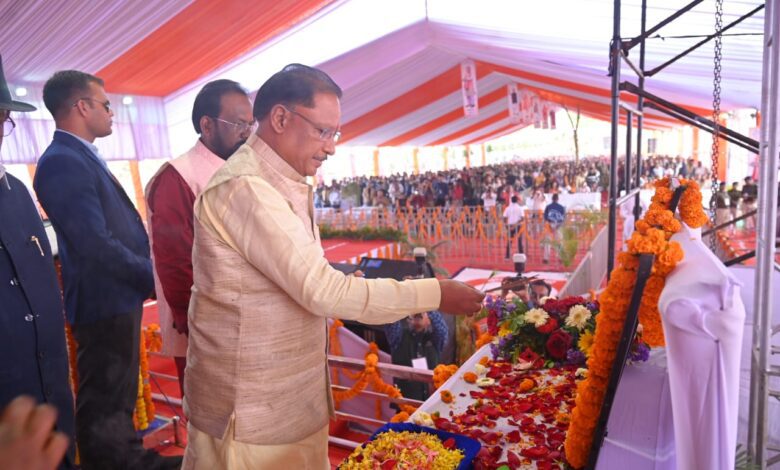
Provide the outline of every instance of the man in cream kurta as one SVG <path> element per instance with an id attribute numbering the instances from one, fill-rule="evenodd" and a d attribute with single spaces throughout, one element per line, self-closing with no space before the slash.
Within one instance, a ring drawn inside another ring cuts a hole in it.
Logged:
<path id="1" fill-rule="evenodd" d="M 326 315 L 382 325 L 415 313 L 438 309 L 450 313 L 470 313 L 479 310 L 482 294 L 458 281 L 429 279 L 400 282 L 388 279 L 370 280 L 345 275 L 331 268 L 324 256 L 313 214 L 312 189 L 305 181 L 335 149 L 340 119 L 340 89 L 323 71 L 292 64 L 270 78 L 258 91 L 253 113 L 260 125 L 257 135 L 252 135 L 214 176 L 195 204 L 194 284 L 189 313 L 190 342 L 185 380 L 185 410 L 190 420 L 184 469 L 329 468 L 327 453 L 327 427 L 332 408 L 327 366 Z"/>

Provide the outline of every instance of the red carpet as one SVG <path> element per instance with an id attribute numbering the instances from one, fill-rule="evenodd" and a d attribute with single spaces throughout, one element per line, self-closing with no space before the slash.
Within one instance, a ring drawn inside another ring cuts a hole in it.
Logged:
<path id="1" fill-rule="evenodd" d="M 718 232 L 718 237 L 722 250 L 726 254 L 727 259 L 731 259 L 740 256 L 756 249 L 756 233 L 754 228 L 743 228 L 731 229 L 727 228 Z M 742 262 L 743 265 L 752 266 L 756 263 L 755 257 Z M 776 261 L 780 263 L 780 252 L 776 256 Z"/>

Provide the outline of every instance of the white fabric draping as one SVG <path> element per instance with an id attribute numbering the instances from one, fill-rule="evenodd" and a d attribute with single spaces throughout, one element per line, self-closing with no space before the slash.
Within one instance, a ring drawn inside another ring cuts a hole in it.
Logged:
<path id="1" fill-rule="evenodd" d="M 686 257 L 668 277 L 659 301 L 659 307 L 663 320 L 667 349 L 669 377 L 676 442 L 677 469 L 730 469 L 734 467 L 738 424 L 740 360 L 745 310 L 740 294 L 740 283 L 701 241 L 700 229 L 690 229 L 683 224 L 683 230 L 671 238 L 682 245 Z"/>
<path id="2" fill-rule="evenodd" d="M 168 139 L 168 129 L 162 98 L 132 96 L 132 104 L 126 105 L 122 102 L 124 96 L 120 95 L 108 94 L 114 114 L 112 135 L 95 141 L 102 155 L 107 160 L 136 160 L 170 158 L 170 147 Z M 38 107 L 36 111 L 28 113 L 12 113 L 12 117 L 17 125 L 12 134 L 3 140 L 3 151 L 0 157 L 0 161 L 11 164 L 35 164 L 51 141 L 55 128 L 55 124 L 43 101 L 41 86 L 27 86 L 27 96 L 19 99 Z M 11 84 L 11 89 L 15 90 L 15 86 Z"/>
<path id="3" fill-rule="evenodd" d="M 115 59 L 189 5 L 193 0 L 167 0 L 163 2 L 151 2 L 144 0 L 127 0 L 123 1 L 93 0 L 78 1 L 70 0 L 14 0 L 0 3 L 0 41 L 7 80 L 21 84 L 42 83 L 56 70 L 74 69 L 94 73 Z"/>

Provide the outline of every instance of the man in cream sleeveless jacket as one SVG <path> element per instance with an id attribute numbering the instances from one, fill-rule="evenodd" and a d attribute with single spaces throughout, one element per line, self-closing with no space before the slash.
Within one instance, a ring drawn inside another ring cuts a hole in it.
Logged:
<path id="1" fill-rule="evenodd" d="M 399 282 L 388 279 L 369 279 L 347 276 L 331 268 L 324 256 L 313 214 L 312 188 L 306 181 L 334 151 L 339 135 L 341 89 L 322 71 L 294 63 L 271 77 L 258 91 L 253 114 L 260 124 L 257 132 L 219 169 L 195 203 L 194 286 L 189 311 L 190 338 L 185 379 L 185 410 L 190 420 L 184 469 L 329 469 L 327 450 L 328 422 L 333 410 L 327 367 L 326 315 L 384 325 L 414 313 L 436 310 L 458 314 L 477 312 L 484 294 L 453 280 L 422 279 Z"/>

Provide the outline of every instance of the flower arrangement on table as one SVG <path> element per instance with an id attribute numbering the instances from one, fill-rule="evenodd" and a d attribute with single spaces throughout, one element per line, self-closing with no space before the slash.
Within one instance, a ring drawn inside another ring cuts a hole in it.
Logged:
<path id="1" fill-rule="evenodd" d="M 488 297 L 483 308 L 483 314 L 487 316 L 488 333 L 494 338 L 491 344 L 491 353 L 494 359 L 515 363 L 527 364 L 527 368 L 538 368 L 568 365 L 583 366 L 590 355 L 592 349 L 597 317 L 599 313 L 599 303 L 580 297 L 568 297 L 560 300 L 548 298 L 538 307 L 530 308 L 518 298 L 508 300 L 498 297 Z M 649 356 L 649 348 L 639 333 L 635 338 L 631 352 L 631 359 L 635 361 L 646 361 Z"/>
<path id="2" fill-rule="evenodd" d="M 372 440 L 355 449 L 351 455 L 338 467 L 343 470 L 404 469 L 421 469 L 449 470 L 457 468 L 464 456 L 463 451 L 456 448 L 454 439 L 450 438 L 443 442 L 435 435 L 423 432 L 396 431 L 388 430 L 379 434 Z"/>

